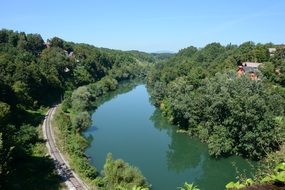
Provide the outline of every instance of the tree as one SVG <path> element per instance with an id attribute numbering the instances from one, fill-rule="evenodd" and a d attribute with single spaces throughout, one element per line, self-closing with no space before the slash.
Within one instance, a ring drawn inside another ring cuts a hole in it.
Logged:
<path id="1" fill-rule="evenodd" d="M 91 118 L 90 114 L 86 111 L 82 112 L 78 112 L 76 116 L 75 115 L 72 121 L 72 124 L 74 128 L 78 131 L 81 131 L 86 128 L 90 126 L 91 126 Z"/>
<path id="2" fill-rule="evenodd" d="M 212 135 L 211 133 L 209 140 L 208 139 L 209 154 L 214 156 L 217 157 L 231 154 L 234 146 L 234 141 L 230 136 L 229 132 L 228 132 L 226 127 L 222 126 L 214 126 L 213 129 Z"/>
<path id="3" fill-rule="evenodd" d="M 26 105 L 29 105 L 31 102 L 31 97 L 29 96 L 28 85 L 25 83 L 21 81 L 17 81 L 13 84 L 12 88 L 16 96 L 20 102 Z"/>
<path id="4" fill-rule="evenodd" d="M 189 58 L 193 56 L 198 50 L 196 47 L 192 46 L 188 47 L 184 49 L 179 50 L 179 53 L 178 51 L 177 56 L 181 56 L 187 58 Z"/>
<path id="5" fill-rule="evenodd" d="M 200 95 L 207 106 L 203 107 L 202 108 L 204 115 L 204 120 L 199 123 L 208 129 L 210 135 L 209 142 L 210 153 L 216 153 L 220 154 L 220 150 L 224 151 L 224 153 L 230 153 L 234 150 L 247 157 L 259 159 L 268 153 L 278 148 L 278 144 L 282 139 L 282 135 L 284 131 L 281 127 L 277 125 L 274 118 L 284 114 L 284 100 L 277 91 L 268 86 L 261 81 L 257 81 L 251 80 L 247 77 L 231 79 L 224 75 L 218 75 L 206 82 L 206 86 L 202 87 Z"/>
<path id="6" fill-rule="evenodd" d="M 81 111 L 86 110 L 90 105 L 90 101 L 91 95 L 86 86 L 83 86 L 78 88 L 72 93 L 71 100 L 72 109 L 78 112 Z"/>
<path id="7" fill-rule="evenodd" d="M 57 37 L 50 39 L 51 48 L 44 48 L 44 42 L 42 38 L 39 34 L 28 34 L 2 29 L 0 32 L 0 147 L 0 178 L 3 179 L 15 174 L 23 178 L 22 173 L 16 169 L 20 164 L 14 165 L 20 160 L 22 166 L 27 163 L 32 159 L 23 159 L 24 157 L 35 159 L 32 154 L 32 150 L 38 143 L 36 127 L 32 127 L 43 117 L 36 108 L 49 106 L 60 100 L 62 95 L 67 91 L 74 92 L 66 96 L 62 106 L 64 110 L 57 121 L 61 127 L 60 129 L 65 137 L 66 148 L 77 170 L 88 179 L 93 180 L 97 175 L 96 169 L 91 166 L 87 158 L 85 157 L 84 150 L 88 144 L 86 139 L 81 136 L 80 131 L 84 128 L 91 125 L 90 115 L 86 111 L 97 98 L 117 88 L 118 83 L 117 79 L 130 79 L 140 76 L 144 76 L 146 70 L 145 63 L 148 58 L 142 53 L 132 54 L 128 52 L 99 48 L 85 44 L 78 44 L 70 42 L 66 42 Z M 70 58 L 67 54 L 74 50 L 74 56 Z M 13 180 L 2 180 L 8 182 L 7 186 L 10 187 Z M 83 84 L 88 86 L 76 88 Z M 41 161 L 40 157 L 35 160 Z M 31 169 L 27 167 L 27 172 Z M 108 75 L 110 77 L 103 78 Z"/>
<path id="8" fill-rule="evenodd" d="M 1 30 L 0 31 L 0 43 L 7 43 L 9 38 L 8 34 L 8 30 L 3 29 Z"/>
<path id="9" fill-rule="evenodd" d="M 106 189 L 116 189 L 116 187 L 121 187 L 125 188 L 130 189 L 136 186 L 139 187 L 144 188 L 148 188 L 149 186 L 139 169 L 131 166 L 123 161 L 124 160 L 113 160 L 112 155 L 110 152 L 107 156 L 106 161 L 103 172 L 105 181 L 106 183 Z"/>
<path id="10" fill-rule="evenodd" d="M 86 67 L 80 66 L 79 66 L 75 68 L 74 73 L 75 80 L 75 84 L 79 86 L 85 85 L 93 82 L 94 80 L 94 79 L 90 73 L 84 68 Z"/>
<path id="11" fill-rule="evenodd" d="M 4 124 L 7 119 L 7 117 L 10 112 L 10 107 L 9 105 L 5 103 L 0 101 L 0 123 L 3 127 Z"/>
<path id="12" fill-rule="evenodd" d="M 17 47 L 21 49 L 27 49 L 27 41 L 26 34 L 24 32 L 20 32 L 18 36 L 19 36 L 19 41 L 18 39 Z"/>
<path id="13" fill-rule="evenodd" d="M 208 143 L 209 153 L 214 156 L 221 156 L 225 155 L 238 154 L 255 159 L 260 159 L 268 153 L 278 149 L 279 145 L 282 141 L 282 134 L 284 134 L 284 129 L 276 123 L 275 118 L 283 115 L 285 102 L 278 89 L 279 88 L 272 88 L 262 81 L 251 80 L 246 76 L 239 78 L 231 74 L 223 74 L 217 73 L 214 77 L 206 78 L 196 82 L 195 75 L 184 77 L 179 77 L 168 83 L 159 96 L 159 100 L 157 97 L 158 88 L 154 85 L 155 89 L 151 89 L 151 96 L 157 100 L 164 115 L 172 122 L 180 127 L 197 136 Z M 158 81 L 154 84 L 162 83 Z"/>
<path id="14" fill-rule="evenodd" d="M 255 61 L 254 50 L 255 46 L 254 42 L 249 41 L 249 42 L 242 43 L 239 47 L 238 49 L 240 53 L 240 59 L 243 61 Z"/>
<path id="15" fill-rule="evenodd" d="M 31 149 L 32 145 L 36 143 L 38 140 L 38 133 L 35 127 L 30 125 L 22 125 L 19 130 L 20 131 L 17 131 L 15 135 L 16 135 L 17 138 L 16 141 L 18 147 L 25 151 L 31 151 Z"/>
<path id="16" fill-rule="evenodd" d="M 44 41 L 41 36 L 42 35 L 36 34 L 27 34 L 27 45 L 28 50 L 32 52 L 36 55 L 40 53 L 45 47 Z"/>
<path id="17" fill-rule="evenodd" d="M 63 48 L 64 44 L 64 42 L 61 38 L 55 37 L 50 40 L 51 47 L 56 47 Z"/>
<path id="18" fill-rule="evenodd" d="M 18 33 L 12 32 L 11 32 L 9 36 L 8 43 L 12 45 L 13 47 L 17 47 L 17 46 L 19 39 Z"/>
<path id="19" fill-rule="evenodd" d="M 258 44 L 255 46 L 255 48 L 253 52 L 255 57 L 255 60 L 253 61 L 260 62 L 266 62 L 268 59 L 269 61 L 270 55 L 269 51 L 266 45 Z"/>
<path id="20" fill-rule="evenodd" d="M 265 78 L 272 82 L 276 81 L 276 76 L 277 78 L 275 71 L 276 69 L 273 63 L 269 62 L 265 62 L 267 63 L 264 63 L 260 69 L 262 73 Z"/>

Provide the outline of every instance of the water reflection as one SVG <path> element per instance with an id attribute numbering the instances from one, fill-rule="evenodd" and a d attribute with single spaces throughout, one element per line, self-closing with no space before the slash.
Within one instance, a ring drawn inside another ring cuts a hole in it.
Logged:
<path id="1" fill-rule="evenodd" d="M 171 138 L 171 144 L 168 145 L 168 149 L 166 153 L 168 169 L 173 170 L 178 173 L 182 172 L 190 168 L 197 168 L 199 165 L 201 169 L 202 164 L 205 160 L 207 153 L 207 149 L 205 146 L 201 146 L 201 144 L 197 139 L 197 141 L 184 134 L 176 133 L 176 127 L 170 124 L 162 115 L 160 110 L 156 109 L 150 119 L 153 123 L 155 128 L 159 130 L 163 130 L 167 131 L 167 133 Z"/>
<path id="2" fill-rule="evenodd" d="M 124 81 L 120 82 L 118 87 L 115 91 L 111 91 L 106 94 L 105 95 L 98 98 L 94 103 L 93 108 L 94 110 L 98 108 L 101 105 L 106 102 L 110 101 L 118 96 L 118 95 L 127 93 L 128 92 L 132 90 L 137 86 L 142 83 L 142 81 L 138 79 L 139 80 L 134 80 L 130 82 L 128 81 Z"/>
<path id="3" fill-rule="evenodd" d="M 180 174 L 186 177 L 185 180 L 198 184 L 201 189 L 225 189 L 225 184 L 232 180 L 235 180 L 235 176 L 238 176 L 237 170 L 246 174 L 250 177 L 254 169 L 249 166 L 253 163 L 248 161 L 247 161 L 240 157 L 235 156 L 227 158 L 216 159 L 209 156 L 208 152 L 207 145 L 200 142 L 198 139 L 192 138 L 184 134 L 176 132 L 176 127 L 170 124 L 162 115 L 160 110 L 156 109 L 153 113 L 150 119 L 153 123 L 155 128 L 160 131 L 165 131 L 171 140 L 166 151 L 167 168 L 170 172 L 174 172 L 178 175 Z"/>
<path id="4" fill-rule="evenodd" d="M 92 116 L 93 121 L 93 125 L 83 133 L 86 137 L 90 136 L 94 137 L 86 151 L 86 155 L 93 159 L 90 160 L 98 169 L 102 169 L 108 152 L 112 152 L 114 157 L 123 159 L 131 164 L 140 168 L 145 176 L 152 185 L 154 190 L 171 190 L 183 185 L 184 181 L 193 182 L 202 190 L 211 190 L 224 189 L 225 185 L 228 181 L 235 180 L 236 171 L 231 162 L 236 162 L 237 167 L 248 170 L 249 166 L 245 160 L 239 157 L 233 157 L 225 159 L 214 159 L 208 155 L 207 145 L 202 143 L 198 140 L 190 137 L 185 134 L 177 133 L 175 127 L 169 123 L 162 115 L 160 111 L 150 104 L 149 100 L 149 96 L 144 85 L 140 85 L 134 88 L 137 84 L 124 84 L 119 89 L 98 101 L 97 106 L 100 105 L 96 111 Z"/>

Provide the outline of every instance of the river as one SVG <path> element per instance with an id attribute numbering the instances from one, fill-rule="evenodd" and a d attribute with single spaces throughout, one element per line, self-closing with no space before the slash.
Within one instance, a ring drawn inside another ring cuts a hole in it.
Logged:
<path id="1" fill-rule="evenodd" d="M 225 184 L 234 180 L 238 172 L 243 172 L 250 173 L 252 170 L 251 164 L 246 160 L 240 157 L 236 156 L 220 159 L 215 159 L 209 156 L 206 144 L 201 143 L 199 140 L 177 132 L 175 126 L 169 124 L 159 111 L 150 102 L 148 93 L 145 85 L 139 85 L 129 91 L 122 94 L 118 94 L 110 100 L 104 103 L 96 109 L 92 116 L 93 125 L 84 132 L 85 137 L 92 137 L 91 145 L 86 149 L 86 154 L 91 157 L 91 162 L 100 170 L 102 170 L 106 157 L 107 153 L 111 152 L 116 159 L 120 158 L 133 165 L 139 168 L 152 186 L 152 190 L 175 190 L 179 187 L 183 186 L 184 182 L 194 182 L 202 190 L 220 190 L 225 189 Z"/>

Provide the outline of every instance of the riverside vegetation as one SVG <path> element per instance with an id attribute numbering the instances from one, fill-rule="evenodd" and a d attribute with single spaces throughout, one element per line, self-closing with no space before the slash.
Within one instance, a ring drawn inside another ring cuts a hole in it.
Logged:
<path id="1" fill-rule="evenodd" d="M 148 76 L 148 84 L 154 104 L 160 108 L 169 121 L 177 125 L 188 133 L 197 137 L 208 144 L 209 153 L 215 157 L 226 156 L 237 154 L 251 159 L 260 160 L 266 158 L 268 164 L 264 164 L 264 170 L 259 173 L 255 183 L 263 181 L 261 176 L 267 175 L 267 173 L 275 173 L 273 169 L 278 162 L 284 162 L 284 154 L 282 157 L 275 155 L 275 151 L 282 151 L 284 139 L 284 99 L 285 95 L 284 86 L 285 51 L 284 47 L 277 47 L 276 53 L 272 56 L 269 55 L 268 48 L 275 47 L 273 44 L 255 44 L 251 42 L 246 42 L 239 46 L 233 45 L 223 46 L 217 43 L 210 44 L 199 50 L 195 47 L 191 47 L 181 50 L 172 58 L 164 63 L 156 64 Z M 264 62 L 258 74 L 260 80 L 251 80 L 248 75 L 238 77 L 235 71 L 237 67 L 238 60 L 258 62 Z M 274 183 L 276 178 L 272 177 L 270 181 Z M 238 186 L 233 187 L 243 187 L 246 185 Z M 284 184 L 284 177 L 281 184 Z M 248 186 L 253 183 L 247 183 Z M 231 188 L 234 186 L 227 186 Z"/>
<path id="2" fill-rule="evenodd" d="M 44 143 L 38 133 L 38 126 L 41 122 L 47 107 L 63 98 L 64 99 L 56 114 L 55 123 L 57 127 L 60 147 L 67 155 L 72 166 L 89 185 L 101 189 L 148 189 L 150 186 L 139 170 L 121 160 L 113 160 L 109 154 L 101 174 L 91 165 L 83 152 L 88 145 L 88 140 L 81 137 L 81 131 L 90 125 L 90 115 L 89 111 L 99 98 L 116 89 L 120 81 L 147 77 L 147 84 L 154 104 L 160 108 L 165 116 L 172 122 L 191 135 L 196 136 L 208 144 L 210 154 L 217 157 L 237 154 L 252 159 L 265 161 L 264 167 L 253 181 L 245 180 L 238 183 L 233 183 L 227 188 L 234 188 L 245 187 L 238 184 L 252 185 L 260 183 L 269 183 L 275 185 L 284 185 L 284 169 L 279 165 L 275 168 L 276 164 L 284 162 L 284 123 L 285 73 L 284 48 L 270 44 L 255 44 L 251 42 L 244 43 L 239 46 L 233 45 L 223 46 L 217 43 L 212 43 L 201 49 L 190 47 L 179 51 L 175 56 L 148 54 L 135 51 L 126 52 L 94 47 L 86 44 L 79 44 L 68 42 L 56 37 L 52 38 L 46 46 L 40 35 L 36 34 L 28 34 L 2 29 L 0 33 L 0 150 L 0 171 L 1 179 L 0 188 L 7 189 L 17 189 L 21 188 L 32 189 L 56 189 L 61 187 L 60 180 L 53 167 L 51 159 L 45 155 Z M 250 80 L 247 76 L 237 77 L 235 72 L 237 60 L 263 62 L 259 75 L 260 80 Z M 277 52 L 271 57 L 268 51 L 269 47 L 277 47 Z M 185 183 L 184 189 L 196 189 L 194 185 Z M 28 182 L 20 180 L 24 176 L 29 178 Z M 36 183 L 40 180 L 41 184 Z"/>
<path id="3" fill-rule="evenodd" d="M 73 150 L 69 157 L 72 164 L 81 175 L 93 179 L 97 176 L 97 170 L 90 166 L 82 151 L 88 142 L 80 136 L 80 132 L 90 121 L 88 112 L 84 109 L 89 107 L 90 101 L 116 88 L 119 81 L 131 79 L 135 77 L 144 76 L 148 66 L 147 62 L 153 62 L 155 58 L 139 52 L 126 52 L 100 48 L 84 44 L 77 44 L 65 41 L 56 37 L 52 38 L 46 46 L 40 34 L 28 34 L 2 29 L 0 33 L 0 105 L 0 143 L 0 172 L 1 178 L 0 189 L 58 189 L 61 185 L 61 179 L 56 175 L 52 160 L 48 157 L 43 140 L 38 134 L 39 127 L 47 110 L 46 107 L 59 101 L 64 96 L 67 102 L 68 97 L 73 99 L 72 105 L 75 110 L 65 113 L 56 121 L 66 124 L 62 126 L 66 131 L 70 144 L 66 143 L 66 150 Z M 121 162 L 125 169 L 121 171 L 131 175 L 136 175 L 137 169 Z M 66 111 L 67 104 L 64 102 L 62 110 Z M 65 122 L 71 122 L 70 126 Z"/>

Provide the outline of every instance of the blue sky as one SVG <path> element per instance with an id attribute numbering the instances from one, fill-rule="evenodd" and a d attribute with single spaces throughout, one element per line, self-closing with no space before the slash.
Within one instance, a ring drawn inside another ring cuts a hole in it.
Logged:
<path id="1" fill-rule="evenodd" d="M 165 51 L 175 51 L 193 45 L 198 47 L 202 47 L 211 42 L 219 42 L 226 45 L 230 43 L 239 44 L 246 41 L 262 42 L 285 43 L 285 1 L 281 0 L 81 0 L 56 0 L 2 0 L 1 4 L 0 19 L 0 28 L 4 28 L 11 29 L 28 33 L 39 33 L 45 39 L 57 36 L 69 41 L 89 43 L 99 47 L 104 47 L 116 49 L 127 50 L 135 49 L 148 52 Z"/>

